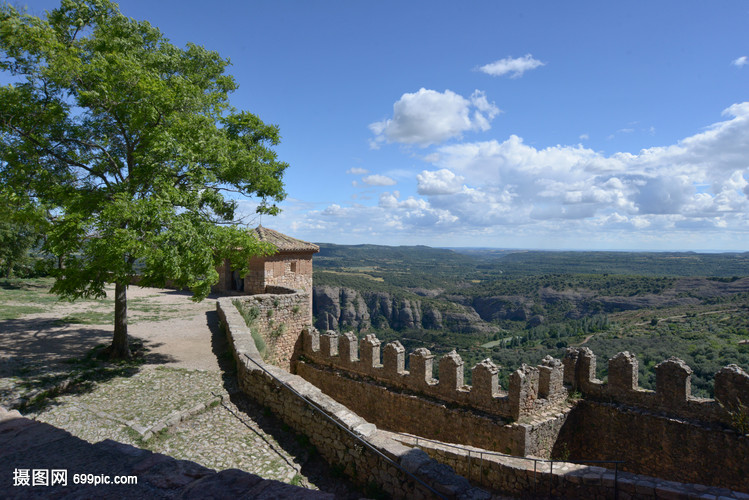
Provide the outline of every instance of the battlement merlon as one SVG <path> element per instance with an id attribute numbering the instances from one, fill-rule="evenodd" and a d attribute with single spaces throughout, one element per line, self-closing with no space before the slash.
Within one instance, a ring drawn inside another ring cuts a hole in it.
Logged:
<path id="1" fill-rule="evenodd" d="M 521 367 L 511 374 L 509 380 L 509 388 L 508 393 L 511 416 L 517 420 L 520 416 L 532 413 L 535 407 L 535 402 L 538 398 L 539 378 L 539 369 L 523 364 Z"/>
<path id="2" fill-rule="evenodd" d="M 324 360 L 338 356 L 339 350 L 339 337 L 338 333 L 332 330 L 327 330 L 324 334 L 320 335 L 320 354 Z"/>
<path id="3" fill-rule="evenodd" d="M 610 391 L 622 394 L 638 390 L 639 378 L 638 368 L 639 364 L 635 355 L 625 351 L 619 353 L 609 360 L 608 369 L 608 382 Z"/>
<path id="4" fill-rule="evenodd" d="M 538 367 L 539 371 L 539 378 L 538 397 L 550 400 L 561 400 L 567 398 L 567 392 L 564 387 L 563 374 L 563 365 L 561 361 L 552 357 L 547 355 Z"/>
<path id="5" fill-rule="evenodd" d="M 427 348 L 418 348 L 409 355 L 409 363 L 410 381 L 416 389 L 426 389 L 438 383 L 433 377 L 433 362 L 434 356 Z"/>
<path id="6" fill-rule="evenodd" d="M 498 367 L 488 358 L 475 365 L 472 370 L 471 400 L 477 404 L 485 403 L 499 396 Z"/>
<path id="7" fill-rule="evenodd" d="M 339 355 L 342 362 L 347 365 L 351 365 L 359 361 L 358 350 L 358 340 L 356 336 L 353 332 L 347 332 L 339 337 Z"/>
<path id="8" fill-rule="evenodd" d="M 749 374 L 736 365 L 732 364 L 723 368 L 715 374 L 714 387 L 715 399 L 732 411 L 741 411 L 749 417 Z"/>
<path id="9" fill-rule="evenodd" d="M 320 336 L 318 331 L 313 327 L 305 327 L 302 331 L 303 342 L 303 346 L 304 352 L 309 355 L 313 356 L 320 353 Z"/>
<path id="10" fill-rule="evenodd" d="M 405 348 L 397 339 L 396 341 L 386 344 L 383 355 L 383 368 L 385 377 L 392 380 L 397 380 L 406 374 L 405 367 Z"/>
<path id="11" fill-rule="evenodd" d="M 362 369 L 371 374 L 375 370 L 381 368 L 383 366 L 380 362 L 380 351 L 381 341 L 373 334 L 367 334 L 360 342 L 360 352 L 361 362 L 363 365 Z"/>
<path id="12" fill-rule="evenodd" d="M 439 380 L 439 389 L 442 395 L 446 397 L 452 396 L 458 391 L 463 389 L 464 385 L 464 362 L 457 352 L 454 350 L 440 358 L 439 366 L 439 372 L 438 376 Z"/>
<path id="13" fill-rule="evenodd" d="M 693 372 L 689 366 L 682 360 L 674 357 L 671 357 L 655 366 L 656 380 L 656 397 L 661 404 L 668 407 L 677 408 L 685 405 L 691 396 L 691 376 Z"/>
<path id="14" fill-rule="evenodd" d="M 636 357 L 628 352 L 619 353 L 609 360 L 608 383 L 602 383 L 594 378 L 595 357 L 590 350 L 585 348 L 580 349 L 570 348 L 563 361 L 564 367 L 564 380 L 574 388 L 580 390 L 586 398 L 601 399 L 610 402 L 629 405 L 671 414 L 678 417 L 692 418 L 703 421 L 716 421 L 731 426 L 737 410 L 749 416 L 749 375 L 737 365 L 728 365 L 715 374 L 714 387 L 715 399 L 694 398 L 691 393 L 691 380 L 692 370 L 684 361 L 673 357 L 660 363 L 655 367 L 656 377 L 656 391 L 650 391 L 638 387 L 638 362 Z"/>

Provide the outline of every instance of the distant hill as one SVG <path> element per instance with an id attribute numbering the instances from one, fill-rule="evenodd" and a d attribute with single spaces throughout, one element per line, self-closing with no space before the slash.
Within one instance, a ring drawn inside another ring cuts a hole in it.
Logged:
<path id="1" fill-rule="evenodd" d="M 317 329 L 375 333 L 383 341 L 398 339 L 409 349 L 425 346 L 437 355 L 456 348 L 469 366 L 489 355 L 502 365 L 516 367 L 522 362 L 537 363 L 546 353 L 561 358 L 565 346 L 586 344 L 605 355 L 628 349 L 642 356 L 641 381 L 648 388 L 653 379 L 653 362 L 677 354 L 695 369 L 694 383 L 702 395 L 709 395 L 716 364 L 736 363 L 746 368 L 749 363 L 749 335 L 749 253 L 728 253 L 523 251 L 496 249 L 450 249 L 421 246 L 337 245 L 322 243 L 314 261 L 313 312 Z"/>
<path id="2" fill-rule="evenodd" d="M 345 245 L 318 243 L 321 250 L 315 257 L 315 265 L 324 268 L 375 268 L 381 270 L 399 270 L 408 269 L 416 272 L 439 268 L 440 273 L 477 271 L 487 275 L 506 274 L 521 276 L 547 274 L 617 274 L 647 276 L 691 277 L 695 276 L 714 277 L 734 277 L 749 276 L 749 252 L 739 253 L 651 252 L 577 251 L 551 251 L 475 248 L 435 248 L 423 246 Z"/>

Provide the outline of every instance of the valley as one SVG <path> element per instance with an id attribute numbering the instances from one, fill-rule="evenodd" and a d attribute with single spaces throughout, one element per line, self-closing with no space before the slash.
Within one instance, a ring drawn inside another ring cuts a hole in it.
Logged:
<path id="1" fill-rule="evenodd" d="M 561 359 L 566 347 L 586 345 L 604 359 L 626 349 L 637 355 L 640 362 L 640 386 L 652 389 L 655 364 L 673 355 L 685 360 L 694 369 L 693 384 L 695 395 L 712 396 L 712 375 L 721 367 L 732 362 L 749 368 L 749 254 L 644 253 L 630 252 L 550 252 L 473 249 L 461 251 L 423 247 L 348 246 L 323 244 L 315 262 L 313 305 L 315 326 L 320 330 L 352 331 L 361 336 L 374 332 L 383 343 L 399 339 L 408 351 L 424 346 L 439 356 L 456 349 L 469 368 L 487 357 L 500 366 L 500 382 L 506 384 L 507 376 L 522 363 L 536 364 L 548 354 Z M 606 379 L 606 363 L 598 363 L 599 378 Z"/>

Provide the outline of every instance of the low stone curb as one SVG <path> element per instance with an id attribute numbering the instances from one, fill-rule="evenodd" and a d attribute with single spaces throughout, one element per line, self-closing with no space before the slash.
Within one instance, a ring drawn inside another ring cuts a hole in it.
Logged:
<path id="1" fill-rule="evenodd" d="M 220 395 L 216 395 L 207 403 L 200 403 L 187 410 L 181 411 L 176 411 L 147 428 L 137 425 L 130 425 L 130 427 L 141 435 L 144 442 L 149 440 L 155 435 L 170 428 L 174 427 L 180 423 L 213 407 L 225 401 L 229 396 L 227 393 Z"/>

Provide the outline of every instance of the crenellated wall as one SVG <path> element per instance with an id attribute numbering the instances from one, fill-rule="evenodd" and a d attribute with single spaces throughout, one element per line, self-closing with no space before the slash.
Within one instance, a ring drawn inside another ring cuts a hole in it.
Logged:
<path id="1" fill-rule="evenodd" d="M 435 498 L 435 492 L 449 499 L 488 500 L 492 495 L 470 485 L 466 479 L 459 476 L 449 467 L 438 463 L 421 450 L 399 443 L 300 377 L 263 361 L 257 350 L 249 329 L 229 298 L 220 298 L 217 302 L 217 310 L 221 323 L 225 329 L 230 348 L 237 364 L 237 376 L 240 389 L 247 395 L 270 410 L 279 418 L 297 432 L 307 436 L 318 452 L 332 465 L 340 469 L 350 480 L 376 494 L 390 498 L 427 499 Z M 426 484 L 430 490 L 415 482 L 413 476 Z"/>
<path id="2" fill-rule="evenodd" d="M 356 412 L 367 415 L 375 424 L 393 431 L 406 432 L 450 442 L 458 442 L 515 455 L 549 456 L 569 410 L 566 400 L 567 391 L 562 384 L 562 362 L 548 358 L 538 367 L 523 366 L 510 377 L 509 391 L 502 391 L 498 384 L 498 368 L 488 359 L 477 364 L 472 370 L 473 386 L 464 385 L 464 362 L 454 350 L 440 359 L 438 369 L 439 379 L 433 379 L 434 357 L 427 349 L 416 349 L 409 357 L 409 370 L 405 370 L 405 348 L 398 342 L 391 342 L 381 349 L 381 342 L 373 335 L 367 335 L 359 341 L 351 332 L 340 335 L 331 331 L 321 334 L 312 328 L 303 332 L 303 355 L 295 366 L 295 372 Z"/>
<path id="3" fill-rule="evenodd" d="M 381 342 L 371 333 L 360 340 L 350 331 L 341 335 L 331 330 L 321 334 L 311 327 L 303 331 L 303 353 L 309 361 L 322 365 L 367 377 L 397 389 L 428 396 L 449 404 L 471 408 L 512 421 L 534 416 L 556 409 L 566 400 L 568 393 L 563 384 L 563 364 L 558 360 L 548 357 L 537 367 L 523 365 L 510 375 L 509 386 L 505 392 L 498 383 L 498 367 L 488 358 L 472 368 L 472 386 L 464 384 L 464 363 L 458 352 L 452 351 L 439 360 L 438 373 L 439 379 L 433 378 L 434 368 L 434 356 L 428 349 L 420 348 L 409 354 L 409 370 L 405 370 L 405 348 L 397 341 L 388 343 L 381 354 Z"/>
<path id="4" fill-rule="evenodd" d="M 655 366 L 656 378 L 656 391 L 641 389 L 638 384 L 638 359 L 627 351 L 619 353 L 608 361 L 608 383 L 596 379 L 596 357 L 589 348 L 569 348 L 564 359 L 564 382 L 583 394 L 584 399 L 631 406 L 683 419 L 692 419 L 704 422 L 717 422 L 731 428 L 742 413 L 749 419 L 749 375 L 736 365 L 726 366 L 716 373 L 714 383 L 715 399 L 696 398 L 691 395 L 691 368 L 682 360 L 672 357 Z"/>
<path id="5" fill-rule="evenodd" d="M 511 374 L 507 390 L 498 385 L 497 368 L 488 358 L 472 368 L 473 386 L 464 385 L 464 362 L 455 351 L 439 358 L 435 380 L 434 355 L 422 348 L 409 353 L 409 370 L 405 370 L 406 351 L 398 341 L 384 345 L 372 334 L 358 340 L 353 333 L 319 332 L 309 328 L 303 331 L 303 358 L 296 366 L 297 372 L 327 393 L 386 429 L 518 455 L 568 456 L 572 459 L 624 460 L 623 470 L 654 475 L 671 480 L 727 487 L 749 492 L 749 436 L 737 431 L 749 423 L 749 375 L 733 364 L 715 374 L 715 399 L 692 398 L 690 388 L 691 369 L 680 359 L 671 358 L 656 366 L 656 391 L 645 390 L 638 387 L 638 363 L 636 357 L 626 351 L 609 359 L 608 382 L 595 379 L 596 358 L 588 348 L 570 349 L 562 361 L 547 357 L 538 367 L 524 365 Z M 570 411 L 567 392 L 580 392 L 581 398 Z"/>
<path id="6" fill-rule="evenodd" d="M 261 361 L 245 326 L 227 299 L 219 299 L 219 312 L 239 364 L 239 378 L 242 389 L 284 419 L 288 424 L 307 435 L 329 461 L 343 465 L 356 481 L 374 481 L 394 497 L 409 497 L 420 494 L 409 481 L 375 457 L 360 453 L 354 442 L 311 412 L 306 402 L 267 376 L 269 372 L 324 408 L 336 419 L 406 466 L 418 455 L 419 471 L 435 470 L 422 455 L 394 443 L 391 437 L 350 412 L 366 415 L 369 422 L 397 431 L 519 455 L 553 456 L 592 460 L 625 460 L 620 469 L 647 476 L 620 475 L 615 486 L 611 472 L 583 466 L 554 465 L 554 474 L 538 472 L 507 458 L 477 462 L 475 454 L 424 446 L 425 451 L 482 484 L 507 493 L 525 495 L 541 489 L 564 497 L 615 496 L 631 498 L 695 498 L 706 495 L 744 498 L 737 491 L 749 492 L 749 436 L 736 431 L 749 399 L 749 376 L 739 366 L 728 366 L 715 375 L 715 400 L 692 398 L 689 388 L 690 369 L 681 360 L 669 359 L 657 366 L 657 391 L 640 390 L 637 383 L 637 358 L 624 352 L 609 360 L 608 383 L 595 379 L 596 358 L 589 349 L 570 349 L 562 361 L 547 358 L 537 367 L 523 366 L 512 374 L 506 392 L 497 383 L 497 367 L 487 359 L 473 367 L 473 387 L 464 385 L 464 362 L 455 351 L 440 358 L 437 369 L 438 379 L 434 379 L 434 356 L 424 348 L 409 354 L 410 370 L 405 370 L 405 349 L 398 341 L 384 345 L 372 334 L 358 341 L 353 334 L 318 333 L 309 327 L 302 332 L 302 354 L 295 367 L 300 378 Z M 435 487 L 447 478 L 463 490 L 457 497 L 469 494 L 469 488 L 450 471 L 428 478 Z M 581 399 L 570 409 L 568 392 L 579 391 Z M 735 492 L 700 485 L 728 487 Z M 366 478 L 356 475 L 367 470 Z"/>
<path id="7" fill-rule="evenodd" d="M 576 406 L 562 428 L 555 446 L 555 453 L 565 451 L 569 456 L 603 460 L 620 459 L 627 460 L 623 468 L 628 471 L 653 475 L 670 480 L 726 487 L 749 493 L 749 375 L 736 365 L 725 366 L 714 376 L 715 400 L 691 397 L 690 379 L 692 371 L 681 359 L 671 358 L 656 366 L 656 391 L 650 391 L 638 387 L 638 362 L 635 356 L 627 352 L 619 353 L 608 361 L 608 383 L 595 379 L 596 357 L 588 348 L 569 349 L 563 361 L 565 366 L 565 381 L 584 397 Z"/>

